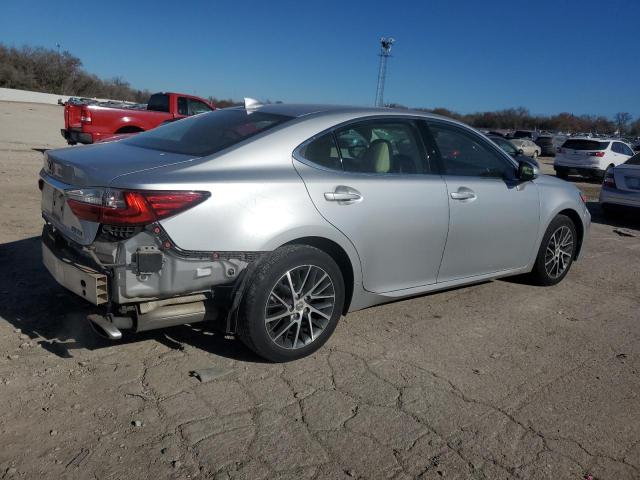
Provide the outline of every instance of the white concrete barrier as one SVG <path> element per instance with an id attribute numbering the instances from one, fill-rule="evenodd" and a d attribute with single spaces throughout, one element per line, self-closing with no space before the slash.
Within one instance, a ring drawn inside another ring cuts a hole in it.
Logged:
<path id="1" fill-rule="evenodd" d="M 54 104 L 58 104 L 58 100 L 61 99 L 65 103 L 70 97 L 70 96 L 22 90 L 5 88 L 0 88 L 0 101 L 27 102 L 33 103 Z M 98 99 L 94 98 L 95 100 L 102 101 L 109 101 L 109 99 Z M 128 104 L 133 102 L 124 102 Z"/>
<path id="2" fill-rule="evenodd" d="M 0 101 L 29 102 L 33 103 L 56 104 L 60 98 L 63 102 L 68 100 L 69 96 L 38 92 L 5 88 L 0 88 Z"/>

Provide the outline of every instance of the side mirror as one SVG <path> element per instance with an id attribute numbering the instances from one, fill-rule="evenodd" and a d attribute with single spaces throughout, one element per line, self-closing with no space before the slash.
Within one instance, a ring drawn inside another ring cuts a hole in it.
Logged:
<path id="1" fill-rule="evenodd" d="M 539 176 L 539 168 L 532 163 L 526 160 L 521 160 L 518 165 L 518 179 L 523 182 L 533 180 Z"/>

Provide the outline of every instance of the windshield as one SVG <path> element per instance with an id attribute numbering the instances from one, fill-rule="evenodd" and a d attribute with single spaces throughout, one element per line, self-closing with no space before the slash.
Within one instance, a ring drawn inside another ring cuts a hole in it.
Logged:
<path id="1" fill-rule="evenodd" d="M 587 150 L 591 151 L 596 150 L 605 150 L 608 146 L 610 142 L 604 142 L 592 140 L 580 139 L 568 139 L 563 144 L 562 148 L 577 150 Z"/>
<path id="2" fill-rule="evenodd" d="M 259 112 L 248 112 L 243 109 L 228 109 L 202 114 L 171 123 L 137 135 L 123 141 L 127 144 L 150 149 L 195 156 L 203 156 L 215 153 L 294 118 L 288 116 Z"/>

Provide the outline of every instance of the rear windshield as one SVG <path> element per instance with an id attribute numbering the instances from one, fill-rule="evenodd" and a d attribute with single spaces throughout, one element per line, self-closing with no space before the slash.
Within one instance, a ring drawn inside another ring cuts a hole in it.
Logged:
<path id="1" fill-rule="evenodd" d="M 532 136 L 532 132 L 524 131 L 517 131 L 513 134 L 513 138 L 531 138 Z"/>
<path id="2" fill-rule="evenodd" d="M 637 153 L 626 161 L 625 164 L 628 165 L 640 165 L 640 153 Z"/>
<path id="3" fill-rule="evenodd" d="M 552 145 L 552 137 L 538 137 L 537 142 L 540 145 Z"/>
<path id="4" fill-rule="evenodd" d="M 197 156 L 203 156 L 215 153 L 285 122 L 294 117 L 260 112 L 248 112 L 242 108 L 232 110 L 218 110 L 177 121 L 137 135 L 123 141 L 123 143 L 145 148 L 175 153 Z"/>
<path id="5" fill-rule="evenodd" d="M 150 98 L 147 104 L 147 110 L 163 112 L 170 112 L 169 95 L 165 94 L 153 94 Z"/>
<path id="6" fill-rule="evenodd" d="M 604 142 L 592 140 L 576 139 L 567 139 L 562 146 L 562 148 L 577 150 L 605 150 L 608 146 L 610 142 Z"/>

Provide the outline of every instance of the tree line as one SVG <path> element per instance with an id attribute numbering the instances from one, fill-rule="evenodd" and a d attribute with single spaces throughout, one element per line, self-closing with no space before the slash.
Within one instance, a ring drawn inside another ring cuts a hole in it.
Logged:
<path id="1" fill-rule="evenodd" d="M 24 46 L 20 48 L 10 47 L 0 44 L 0 87 L 37 91 L 71 96 L 104 98 L 137 102 L 147 102 L 151 92 L 133 88 L 127 81 L 120 77 L 103 79 L 84 70 L 80 59 L 67 51 L 59 52 L 55 50 L 38 47 Z M 461 114 L 441 107 L 432 109 L 422 108 L 417 109 L 454 118 L 478 128 L 497 129 L 531 129 L 570 132 L 612 133 L 616 131 L 628 135 L 640 136 L 640 118 L 634 121 L 628 112 L 620 112 L 611 119 L 603 116 L 589 115 L 578 116 L 568 113 L 547 116 L 533 115 L 525 108 L 521 107 L 496 111 Z M 241 104 L 231 99 L 220 99 L 210 96 L 209 101 L 219 108 Z M 408 108 L 397 104 L 390 104 L 391 107 Z"/>

